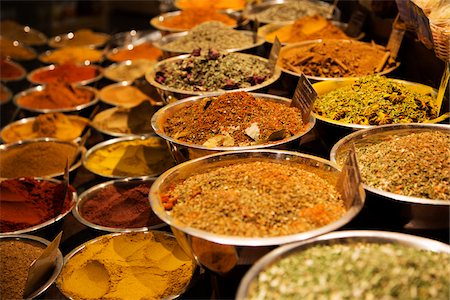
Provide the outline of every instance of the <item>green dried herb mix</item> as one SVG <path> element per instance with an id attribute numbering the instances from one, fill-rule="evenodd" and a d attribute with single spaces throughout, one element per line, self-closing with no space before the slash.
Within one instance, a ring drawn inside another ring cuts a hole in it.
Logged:
<path id="1" fill-rule="evenodd" d="M 441 253 L 418 249 L 401 245 L 368 243 L 359 243 L 355 244 L 340 244 L 315 246 L 284 258 L 269 266 L 259 274 L 250 287 L 247 299 L 387 299 L 421 299 L 448 300 L 450 295 L 450 269 L 448 264 L 450 257 L 449 253 Z"/>
<path id="2" fill-rule="evenodd" d="M 438 108 L 433 97 L 430 95 L 419 94 L 411 90 L 404 84 L 398 83 L 383 76 L 367 76 L 350 85 L 330 92 L 317 98 L 313 109 L 318 115 L 341 122 L 351 124 L 374 125 L 380 125 L 396 123 L 401 123 L 424 122 L 438 117 Z"/>

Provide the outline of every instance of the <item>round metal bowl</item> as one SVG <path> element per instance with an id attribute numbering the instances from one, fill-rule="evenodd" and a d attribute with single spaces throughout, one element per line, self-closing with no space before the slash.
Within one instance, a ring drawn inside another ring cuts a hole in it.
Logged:
<path id="1" fill-rule="evenodd" d="M 231 4 L 227 1 L 220 1 L 217 3 L 212 2 L 208 1 L 211 6 L 215 9 L 220 10 L 229 10 L 238 11 L 244 9 L 244 8 L 246 1 L 241 1 L 241 4 L 237 4 L 233 6 L 233 4 Z M 181 10 L 185 9 L 202 7 L 202 4 L 206 2 L 205 1 L 201 2 L 201 0 L 197 5 L 196 2 L 198 1 L 192 0 L 175 0 L 174 2 L 174 6 Z M 184 1 L 185 3 L 182 2 Z"/>
<path id="2" fill-rule="evenodd" d="M 50 38 L 48 41 L 48 45 L 53 48 L 58 48 L 67 47 L 71 46 L 70 41 L 74 39 L 76 36 L 76 32 L 70 32 L 66 34 L 61 34 Z M 92 33 L 105 39 L 105 41 L 101 42 L 93 43 L 89 43 L 77 45 L 75 46 L 88 47 L 100 47 L 106 43 L 109 39 L 111 36 L 108 34 L 97 32 L 92 32 Z"/>
<path id="3" fill-rule="evenodd" d="M 379 244 L 393 244 L 436 252 L 450 253 L 450 246 L 440 242 L 426 238 L 400 233 L 381 231 L 362 230 L 360 231 L 343 231 L 333 232 L 302 242 L 283 246 L 271 252 L 265 256 L 250 268 L 241 281 L 237 292 L 236 299 L 249 299 L 249 290 L 252 283 L 256 281 L 260 272 L 264 271 L 268 267 L 273 264 L 282 259 L 316 246 L 340 244 L 356 244 L 361 242 Z M 300 266 L 291 266 L 294 268 Z M 358 285 L 357 281 L 355 284 Z"/>
<path id="4" fill-rule="evenodd" d="M 115 89 L 120 87 L 131 86 L 140 91 L 137 87 L 134 86 L 133 82 L 121 81 L 123 82 L 114 83 L 106 86 L 101 89 L 99 93 L 100 100 L 105 103 L 114 106 L 121 106 L 129 108 L 137 105 L 143 101 L 147 99 L 153 104 L 152 102 L 158 104 L 156 99 L 150 99 L 151 97 L 141 92 L 143 94 L 142 98 L 134 97 L 129 97 L 128 101 L 115 101 L 116 99 L 110 97 L 105 93 L 110 89 Z M 116 89 L 115 94 L 119 95 L 120 91 L 119 93 Z M 154 93 L 157 94 L 157 92 Z"/>
<path id="5" fill-rule="evenodd" d="M 87 163 L 91 155 L 92 155 L 98 150 L 100 150 L 111 145 L 135 140 L 157 139 L 161 139 L 155 135 L 143 135 L 139 136 L 129 136 L 112 139 L 99 143 L 93 147 L 89 149 L 83 157 L 82 162 L 84 167 L 92 173 L 105 178 L 120 179 L 128 177 L 132 177 L 132 178 L 145 176 L 154 177 L 159 175 L 164 171 L 158 172 L 151 174 L 136 174 L 135 176 L 127 175 L 129 176 L 123 175 L 111 175 L 100 172 L 89 167 Z M 169 149 L 166 150 L 169 151 Z"/>
<path id="6" fill-rule="evenodd" d="M 19 76 L 11 77 L 1 77 L 0 79 L 2 82 L 19 81 L 26 77 L 27 72 L 21 65 L 10 60 L 2 60 L 2 63 L 5 63 L 13 67 L 14 68 L 18 69 L 21 73 Z"/>
<path id="7" fill-rule="evenodd" d="M 100 66 L 92 64 L 88 61 L 84 61 L 86 62 L 80 64 L 76 64 L 77 66 L 82 67 L 90 67 L 95 69 L 97 75 L 94 77 L 87 79 L 79 81 L 73 82 L 69 82 L 72 84 L 83 85 L 87 85 L 91 83 L 95 82 L 101 79 L 103 75 L 103 70 Z M 34 70 L 28 74 L 27 79 L 30 82 L 34 84 L 40 85 L 44 85 L 48 83 L 48 82 L 41 81 L 33 79 L 34 76 L 39 73 L 53 70 L 57 68 L 58 66 L 54 64 L 38 68 Z"/>
<path id="8" fill-rule="evenodd" d="M 6 152 L 10 150 L 15 148 L 19 148 L 29 144 L 36 143 L 41 143 L 52 142 L 70 145 L 77 149 L 76 155 L 74 160 L 69 169 L 69 173 L 76 170 L 81 164 L 81 159 L 86 151 L 85 147 L 81 147 L 74 142 L 68 141 L 62 141 L 57 139 L 51 138 L 37 138 L 39 139 L 23 140 L 15 143 L 7 144 L 0 145 L 0 152 Z M 51 174 L 44 176 L 47 178 L 61 177 L 65 174 L 63 169 L 60 173 Z"/>
<path id="9" fill-rule="evenodd" d="M 36 290 L 30 295 L 28 299 L 32 299 L 36 298 L 46 291 L 55 281 L 59 275 L 63 265 L 63 257 L 61 251 L 57 248 L 57 254 L 55 258 L 55 265 L 51 273 L 46 275 L 47 280 Z M 21 235 L 16 235 L 0 236 L 0 242 L 15 241 L 19 241 L 37 245 L 42 247 L 45 249 L 51 242 L 43 238 L 31 235 L 19 234 Z"/>
<path id="10" fill-rule="evenodd" d="M 165 57 L 170 57 L 178 55 L 187 53 L 191 53 L 193 49 L 190 51 L 177 50 L 169 48 L 170 47 L 165 46 L 170 43 L 188 35 L 190 33 L 187 31 L 181 32 L 169 34 L 163 37 L 158 41 L 153 44 L 163 51 Z M 261 46 L 265 41 L 262 36 L 258 35 L 257 40 L 250 45 L 244 47 L 236 45 L 238 47 L 227 49 L 220 49 L 218 50 L 229 52 L 239 52 L 252 49 Z M 253 38 L 254 36 L 254 32 L 245 30 L 240 31 L 247 36 Z"/>
<path id="11" fill-rule="evenodd" d="M 239 265 L 252 264 L 263 255 L 277 246 L 307 239 L 335 230 L 346 224 L 356 216 L 363 206 L 365 197 L 363 189 L 356 193 L 354 199 L 344 199 L 348 211 L 338 220 L 322 227 L 308 231 L 284 236 L 266 237 L 249 237 L 229 236 L 212 233 L 187 226 L 175 219 L 164 208 L 161 197 L 174 183 L 184 180 L 194 174 L 204 171 L 244 162 L 257 161 L 292 163 L 300 163 L 311 167 L 324 176 L 330 175 L 330 178 L 337 178 L 340 173 L 329 161 L 316 157 L 296 152 L 277 150 L 247 150 L 249 151 L 226 152 L 207 156 L 180 164 L 167 171 L 158 178 L 152 186 L 149 195 L 152 208 L 156 215 L 170 226 L 180 245 L 192 252 L 198 262 L 214 272 L 227 273 Z"/>
<path id="12" fill-rule="evenodd" d="M 23 118 L 19 120 L 9 124 L 3 128 L 0 132 L 0 136 L 4 143 L 12 143 L 21 140 L 25 140 L 34 139 L 38 137 L 27 137 L 25 136 L 19 139 L 8 139 L 8 131 L 14 130 L 14 128 L 23 127 L 30 127 L 30 133 L 32 133 L 31 129 L 36 118 L 37 117 L 31 117 L 29 118 Z M 67 118 L 72 121 L 75 122 L 83 123 L 85 127 L 89 125 L 89 120 L 85 118 L 79 116 L 73 115 L 67 115 Z M 77 143 L 80 137 L 78 136 L 71 140 Z M 80 126 L 80 135 L 83 130 Z"/>
<path id="13" fill-rule="evenodd" d="M 73 107 L 61 108 L 52 109 L 46 108 L 34 108 L 25 106 L 20 103 L 20 98 L 35 92 L 39 92 L 45 89 L 46 85 L 40 85 L 35 87 L 34 87 L 21 92 L 15 95 L 13 99 L 15 105 L 19 108 L 24 110 L 33 112 L 38 113 L 44 113 L 67 112 L 78 112 L 91 106 L 95 105 L 98 101 L 98 92 L 95 88 L 88 86 L 76 86 L 77 89 L 81 89 L 89 91 L 94 95 L 90 102 Z"/>
<path id="14" fill-rule="evenodd" d="M 151 68 L 155 62 L 145 59 L 138 59 L 134 60 L 128 60 L 116 63 L 110 65 L 104 69 L 104 76 L 112 81 L 119 82 L 132 82 L 137 79 L 144 76 L 147 70 L 138 73 L 135 68 L 138 67 L 144 67 L 147 69 Z M 120 75 L 114 73 L 118 68 L 122 69 L 122 75 L 126 75 L 124 77 L 118 76 Z M 134 70 L 135 74 L 132 73 L 132 70 Z"/>
<path id="15" fill-rule="evenodd" d="M 386 207 L 391 207 L 390 214 L 400 222 L 411 228 L 449 228 L 450 201 L 427 199 L 402 195 L 385 191 L 375 188 L 363 183 L 364 188 L 367 192 L 367 199 L 374 202 L 367 202 L 373 205 L 373 210 L 378 209 L 385 212 Z M 392 140 L 400 136 L 404 136 L 409 134 L 435 130 L 450 133 L 450 126 L 437 124 L 394 124 L 375 127 L 370 129 L 355 132 L 343 138 L 335 144 L 331 151 L 331 161 L 341 168 L 351 146 L 354 144 L 356 148 L 377 144 L 383 141 Z M 389 216 L 385 215 L 386 219 Z"/>
<path id="16" fill-rule="evenodd" d="M 174 101 L 192 96 L 203 95 L 208 96 L 216 95 L 222 92 L 226 90 L 205 91 L 190 91 L 173 88 L 167 86 L 159 83 L 155 79 L 156 72 L 165 64 L 179 61 L 190 57 L 190 53 L 166 59 L 154 65 L 154 66 L 150 71 L 146 73 L 145 77 L 147 81 L 157 89 L 161 97 L 165 103 L 169 103 Z M 279 79 L 281 75 L 281 69 L 276 65 L 273 75 L 262 83 L 254 85 L 249 87 L 230 90 L 226 91 L 256 91 L 264 88 L 270 85 Z M 269 61 L 264 58 L 254 55 L 239 53 L 239 55 L 246 56 L 252 56 L 266 63 Z"/>
<path id="17" fill-rule="evenodd" d="M 105 48 L 109 53 L 114 52 L 114 49 L 119 50 L 117 49 L 123 48 L 129 45 L 137 45 L 148 42 L 154 42 L 158 40 L 162 37 L 160 31 L 156 30 L 130 30 L 132 31 L 122 32 L 113 35 L 106 45 Z M 106 56 L 109 58 L 109 54 Z"/>
<path id="18" fill-rule="evenodd" d="M 5 37 L 11 39 L 17 40 L 27 45 L 32 46 L 42 46 L 47 44 L 47 36 L 41 32 L 29 26 L 23 25 L 11 20 L 5 20 L 0 23 L 2 30 L 1 34 Z M 33 35 L 35 38 L 37 39 L 33 39 Z"/>
<path id="19" fill-rule="evenodd" d="M 11 47 L 17 49 L 21 49 L 18 51 L 25 51 L 27 52 L 27 56 L 17 55 L 14 54 L 9 51 L 4 51 L 4 53 L 2 53 L 2 58 L 12 59 L 18 61 L 29 61 L 33 60 L 37 57 L 37 53 L 34 49 L 19 41 L 12 39 L 5 38 L 0 35 L 0 42 L 1 44 L 6 43 L 10 43 Z"/>
<path id="20" fill-rule="evenodd" d="M 281 49 L 279 57 L 281 57 L 283 52 L 288 51 L 291 49 L 300 48 L 310 45 L 321 43 L 326 40 L 320 39 L 316 39 L 318 40 L 313 40 L 296 43 L 290 44 L 285 46 Z M 364 76 L 354 77 L 345 77 L 341 78 L 331 77 L 322 77 L 307 75 L 305 73 L 305 77 L 314 82 L 330 80 L 349 79 L 358 79 Z M 400 62 L 396 62 L 395 66 L 388 68 L 383 69 L 381 72 L 375 73 L 378 75 L 384 75 L 388 74 L 392 72 L 400 66 Z M 278 63 L 282 71 L 295 77 L 300 77 L 302 74 L 288 70 L 284 68 Z M 357 41 L 341 39 L 340 42 L 345 43 L 355 42 L 362 43 Z M 331 40 L 333 39 L 328 39 Z"/>
<path id="21" fill-rule="evenodd" d="M 267 1 L 263 1 L 255 5 L 250 6 L 243 11 L 243 15 L 247 18 L 253 20 L 257 19 L 261 23 L 266 24 L 283 21 L 294 21 L 292 20 L 281 20 L 277 18 L 273 19 L 267 18 L 262 18 L 258 16 L 258 14 L 270 8 L 278 6 L 282 6 L 289 2 L 296 2 L 291 0 L 269 0 Z M 307 1 L 314 3 L 318 7 L 322 7 L 323 9 L 327 9 L 331 11 L 332 6 L 328 3 L 323 1 Z M 341 16 L 340 10 L 336 7 L 333 12 L 331 18 L 335 20 L 339 20 Z M 296 16 L 295 20 L 296 19 L 304 16 Z M 324 15 L 325 18 L 330 16 Z M 302 5 L 300 1 L 298 5 Z"/>
<path id="22" fill-rule="evenodd" d="M 145 231 L 158 229 L 167 225 L 161 221 L 151 226 L 146 227 L 124 228 L 112 227 L 104 226 L 99 224 L 93 223 L 85 219 L 81 211 L 84 204 L 87 200 L 93 197 L 107 187 L 111 186 L 115 186 L 122 189 L 128 190 L 137 186 L 144 184 L 152 185 L 156 178 L 152 177 L 144 177 L 140 178 L 128 178 L 116 180 L 109 181 L 96 185 L 85 191 L 79 196 L 75 206 L 72 212 L 75 217 L 78 221 L 86 226 L 95 230 L 106 232 L 130 232 Z M 153 214 L 152 210 L 149 214 Z"/>
<path id="23" fill-rule="evenodd" d="M 228 151 L 233 151 L 269 148 L 282 149 L 288 149 L 298 143 L 302 136 L 306 134 L 314 127 L 315 121 L 314 117 L 310 116 L 308 123 L 303 125 L 303 131 L 286 139 L 270 143 L 247 146 L 219 147 L 209 147 L 181 141 L 168 136 L 164 131 L 165 122 L 176 112 L 182 110 L 193 103 L 208 97 L 203 95 L 191 97 L 166 105 L 155 113 L 152 118 L 152 126 L 156 134 L 168 141 L 171 146 L 172 154 L 177 162 L 180 163 L 192 159 L 219 152 Z M 289 99 L 274 95 L 267 94 L 251 93 L 255 98 L 260 98 L 277 103 L 284 104 L 289 107 L 291 100 Z"/>
<path id="24" fill-rule="evenodd" d="M 88 241 L 79 246 L 74 249 L 64 257 L 64 265 L 62 269 L 63 271 L 65 266 L 69 261 L 75 257 L 88 246 L 102 242 L 102 240 L 119 238 L 125 235 L 131 235 L 135 234 L 144 235 L 150 234 L 157 235 L 164 237 L 167 239 L 174 239 L 173 235 L 166 232 L 161 231 L 151 230 L 152 231 L 138 232 L 120 232 L 103 235 Z M 177 295 L 173 295 L 163 298 L 169 300 L 177 298 L 188 290 L 190 286 L 190 282 L 194 276 L 195 271 L 197 267 L 194 263 L 194 267 L 192 272 L 190 281 L 186 285 L 181 292 Z M 55 282 L 57 287 L 66 298 L 71 299 L 77 299 L 72 297 L 69 295 L 65 294 L 63 290 L 60 286 L 59 281 Z M 149 252 L 148 255 L 150 258 L 155 255 L 157 255 L 157 261 L 161 260 L 157 253 L 153 253 Z M 173 284 L 180 284 L 174 280 L 176 279 L 170 279 Z M 151 285 L 153 282 L 146 282 L 145 284 Z M 194 258 L 191 262 L 195 263 Z M 116 255 L 117 258 L 120 255 Z M 145 266 L 148 268 L 150 266 Z M 90 280 L 95 280 L 94 278 Z"/>
<path id="25" fill-rule="evenodd" d="M 8 236 L 22 234 L 33 234 L 38 235 L 37 232 L 47 237 L 47 233 L 51 233 L 51 228 L 57 225 L 65 216 L 71 212 L 77 201 L 77 192 L 73 189 L 71 193 L 71 202 L 70 208 L 66 211 L 40 224 L 30 227 L 19 230 L 8 232 L 0 232 L 0 238 L 4 236 Z M 47 181 L 59 184 L 63 181 L 52 178 L 32 177 L 39 181 Z"/>
<path id="26" fill-rule="evenodd" d="M 2 105 L 6 104 L 11 101 L 12 97 L 12 93 L 10 89 L 4 85 L 5 84 L 0 83 L 0 93 L 1 91 L 0 105 Z"/>
<path id="27" fill-rule="evenodd" d="M 53 50 L 48 50 L 39 55 L 38 58 L 42 63 L 47 64 L 53 64 L 51 63 L 59 64 L 66 63 L 64 62 L 84 63 L 88 62 L 93 63 L 101 63 L 103 60 L 103 51 L 90 47 L 73 47 L 77 50 L 84 48 L 95 51 L 95 53 L 99 55 L 97 59 L 88 59 L 90 58 L 85 56 L 83 57 L 79 57 L 73 58 L 71 57 L 63 59 L 64 58 L 53 59 L 49 58 L 50 56 L 56 52 L 59 53 L 63 52 L 65 54 L 66 51 L 71 51 L 66 49 L 71 49 L 72 47 L 62 47 L 64 48 L 60 48 Z"/>

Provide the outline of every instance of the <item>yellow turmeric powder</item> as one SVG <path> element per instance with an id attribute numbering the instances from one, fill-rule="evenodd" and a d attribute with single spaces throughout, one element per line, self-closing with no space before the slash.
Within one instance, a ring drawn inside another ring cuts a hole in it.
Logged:
<path id="1" fill-rule="evenodd" d="M 107 235 L 92 243 L 87 243 L 85 248 L 76 254 L 67 261 L 57 281 L 57 286 L 65 295 L 74 299 L 161 299 L 181 294 L 189 282 L 195 268 L 194 260 L 187 255 L 177 243 L 175 239 L 165 233 L 156 231 L 128 233 L 119 235 L 115 234 Z"/>
<path id="2" fill-rule="evenodd" d="M 87 47 L 65 47 L 46 53 L 40 56 L 40 60 L 45 63 L 52 63 L 61 64 L 69 62 L 76 63 L 83 63 L 84 61 L 97 62 L 101 61 L 103 55 L 102 51 Z"/>

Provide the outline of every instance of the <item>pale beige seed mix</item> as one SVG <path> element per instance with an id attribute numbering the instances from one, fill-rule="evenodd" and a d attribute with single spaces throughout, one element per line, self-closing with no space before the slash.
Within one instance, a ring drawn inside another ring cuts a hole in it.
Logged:
<path id="1" fill-rule="evenodd" d="M 218 234 L 247 237 L 269 237 L 287 235 L 311 230 L 328 224 L 340 218 L 346 210 L 340 195 L 331 184 L 299 163 L 276 163 L 265 161 L 255 161 L 246 163 L 240 163 L 211 170 L 191 176 L 182 182 L 174 185 L 167 193 L 162 196 L 164 206 L 174 218 L 190 227 L 199 229 Z"/>

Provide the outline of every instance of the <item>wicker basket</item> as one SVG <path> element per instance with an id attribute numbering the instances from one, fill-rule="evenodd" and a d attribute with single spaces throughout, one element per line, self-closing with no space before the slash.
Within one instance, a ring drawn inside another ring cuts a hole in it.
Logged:
<path id="1" fill-rule="evenodd" d="M 430 22 L 430 26 L 433 38 L 434 48 L 437 57 L 446 62 L 450 62 L 450 30 L 447 29 L 447 30 L 434 24 Z"/>

